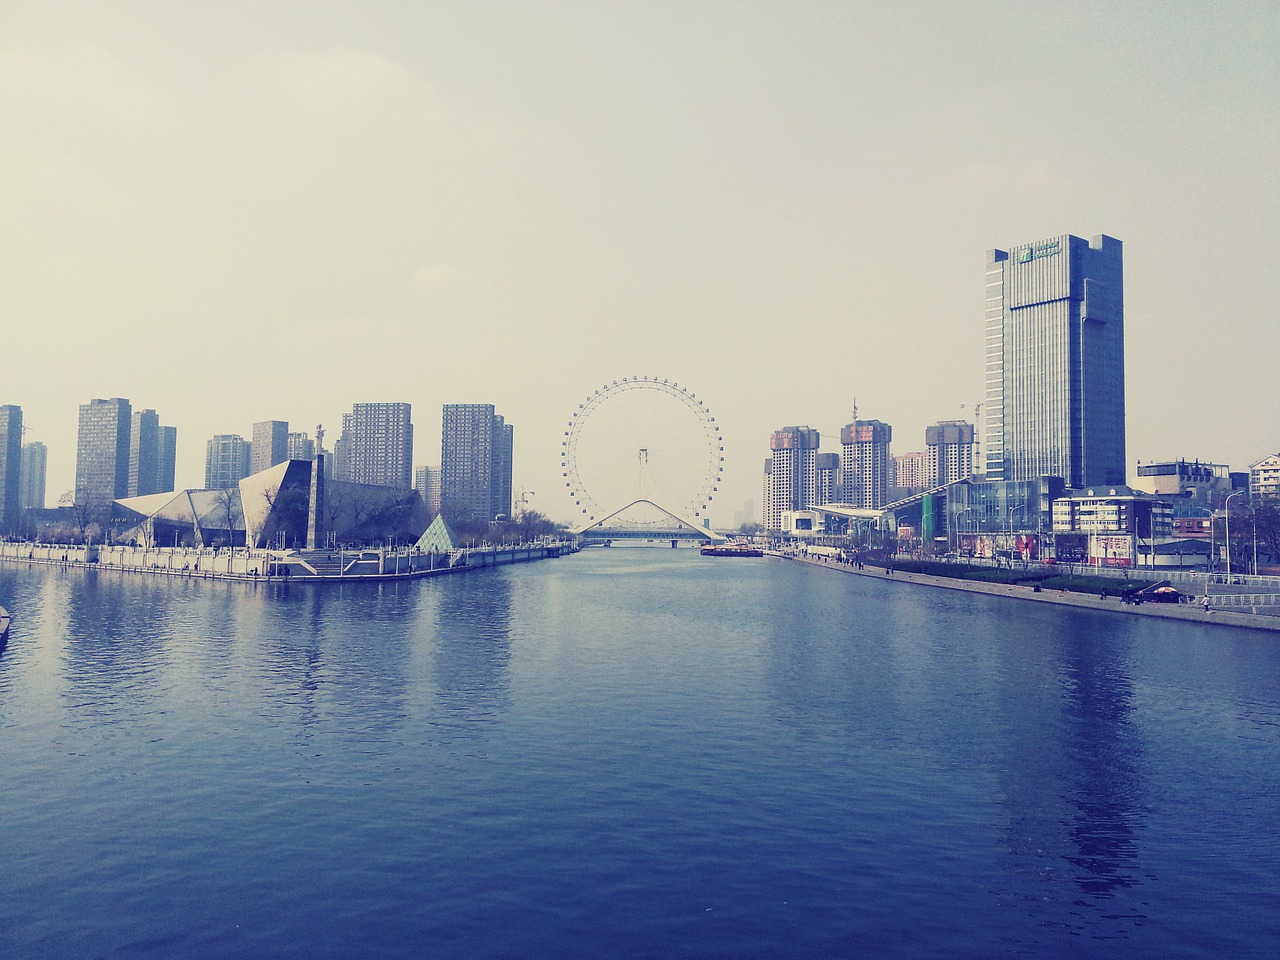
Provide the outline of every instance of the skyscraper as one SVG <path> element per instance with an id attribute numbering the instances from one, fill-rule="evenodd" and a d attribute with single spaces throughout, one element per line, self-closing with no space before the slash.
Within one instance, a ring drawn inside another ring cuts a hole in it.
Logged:
<path id="1" fill-rule="evenodd" d="M 16 405 L 0 405 L 0 532 L 8 532 L 17 523 L 21 509 L 21 474 L 23 418 L 21 407 Z"/>
<path id="2" fill-rule="evenodd" d="M 926 486 L 932 488 L 970 477 L 973 471 L 974 443 L 974 426 L 964 421 L 943 421 L 926 428 L 926 439 L 928 463 L 924 482 Z"/>
<path id="3" fill-rule="evenodd" d="M 289 459 L 288 448 L 288 423 L 284 421 L 269 420 L 255 423 L 253 427 L 250 466 L 250 473 L 254 474 Z"/>
<path id="4" fill-rule="evenodd" d="M 216 435 L 207 442 L 205 489 L 222 489 L 234 486 L 250 473 L 250 444 L 238 435 Z"/>
<path id="5" fill-rule="evenodd" d="M 162 425 L 160 429 L 160 439 L 157 470 L 158 492 L 168 492 L 176 490 L 176 458 L 177 428 L 173 426 Z"/>
<path id="6" fill-rule="evenodd" d="M 159 468 L 161 429 L 156 411 L 151 409 L 134 412 L 131 419 L 129 463 L 128 497 L 141 496 L 161 492 L 159 478 Z"/>
<path id="7" fill-rule="evenodd" d="M 892 466 L 891 455 L 892 426 L 877 420 L 856 420 L 841 429 L 841 470 L 843 499 L 845 503 L 861 508 L 876 509 L 886 504 Z"/>
<path id="8" fill-rule="evenodd" d="M 23 445 L 21 456 L 20 509 L 44 509 L 46 501 L 47 448 L 43 442 L 34 441 Z"/>
<path id="9" fill-rule="evenodd" d="M 109 506 L 111 501 L 128 497 L 132 410 L 130 400 L 119 398 L 94 399 L 80 407 L 76 465 L 75 504 L 96 512 Z"/>
<path id="10" fill-rule="evenodd" d="M 411 420 L 411 404 L 402 402 L 355 403 L 351 414 L 343 416 L 343 432 L 336 445 L 335 453 L 339 458 L 337 479 L 396 488 L 407 492 L 413 485 L 413 428 Z"/>
<path id="11" fill-rule="evenodd" d="M 448 520 L 461 521 L 490 520 L 511 511 L 513 455 L 513 427 L 495 413 L 493 404 L 445 404 L 442 418 L 441 512 Z"/>
<path id="12" fill-rule="evenodd" d="M 986 479 L 1028 481 L 1044 476 L 1061 476 L 1070 487 L 1124 484 L 1126 479 L 1125 444 L 1124 325 L 1122 243 L 1103 234 L 1088 241 L 1069 234 L 1034 243 L 988 251 L 986 267 Z"/>
<path id="13" fill-rule="evenodd" d="M 763 525 L 768 530 L 782 530 L 782 512 L 807 509 L 819 503 L 818 456 L 820 433 L 815 429 L 805 426 L 787 426 L 773 433 L 770 438 L 771 457 L 765 463 L 764 510 Z"/>

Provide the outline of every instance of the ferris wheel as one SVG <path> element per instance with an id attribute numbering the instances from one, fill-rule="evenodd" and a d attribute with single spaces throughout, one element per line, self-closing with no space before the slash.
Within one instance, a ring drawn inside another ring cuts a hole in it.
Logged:
<path id="1" fill-rule="evenodd" d="M 670 380 L 645 376 L 625 377 L 605 384 L 588 395 L 572 414 L 562 441 L 562 468 L 566 488 L 586 524 L 625 509 L 628 523 L 640 525 L 664 522 L 672 514 L 685 518 L 702 518 L 717 491 L 723 469 L 723 437 L 709 407 L 688 388 Z"/>

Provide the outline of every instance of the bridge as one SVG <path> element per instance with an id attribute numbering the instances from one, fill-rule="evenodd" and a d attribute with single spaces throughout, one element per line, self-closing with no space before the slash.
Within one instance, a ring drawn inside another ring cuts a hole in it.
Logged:
<path id="1" fill-rule="evenodd" d="M 709 542 L 720 542 L 726 539 L 722 534 L 698 524 L 691 518 L 680 515 L 647 498 L 639 498 L 628 503 L 598 520 L 594 520 L 573 530 L 573 534 L 585 542 L 619 539 L 624 540 L 681 540 Z M 662 516 L 662 520 L 654 524 L 643 524 L 620 522 L 618 518 L 631 509 L 640 506 L 653 508 Z"/>

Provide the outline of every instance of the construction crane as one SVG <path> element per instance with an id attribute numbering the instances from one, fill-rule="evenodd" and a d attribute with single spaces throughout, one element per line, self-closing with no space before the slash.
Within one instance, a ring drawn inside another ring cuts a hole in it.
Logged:
<path id="1" fill-rule="evenodd" d="M 982 426 L 981 413 L 984 403 L 979 402 L 972 404 L 960 404 L 961 411 L 972 407 L 974 418 L 974 459 L 973 470 L 975 474 L 981 473 L 985 474 L 985 463 L 982 457 L 981 449 L 982 437 Z"/>
<path id="2" fill-rule="evenodd" d="M 514 501 L 516 519 L 518 520 L 522 518 L 527 509 L 529 497 L 537 494 L 533 491 L 527 491 L 522 488 L 519 492 L 519 496 Z"/>

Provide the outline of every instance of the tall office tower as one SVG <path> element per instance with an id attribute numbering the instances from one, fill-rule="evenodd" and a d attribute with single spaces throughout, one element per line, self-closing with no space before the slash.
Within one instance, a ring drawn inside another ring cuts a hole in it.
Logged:
<path id="1" fill-rule="evenodd" d="M 21 457 L 20 508 L 41 510 L 45 508 L 46 496 L 47 449 L 45 443 L 33 441 L 22 446 Z"/>
<path id="2" fill-rule="evenodd" d="M 928 482 L 928 455 L 923 452 L 912 452 L 904 454 L 892 456 L 890 460 L 891 471 L 889 481 L 889 486 L 901 488 L 924 488 L 931 485 Z"/>
<path id="3" fill-rule="evenodd" d="M 413 486 L 413 468 L 412 464 L 413 434 L 410 403 L 389 402 L 385 403 L 355 403 L 351 414 L 343 417 L 343 434 L 338 443 L 340 480 L 396 488 L 407 492 Z"/>
<path id="4" fill-rule="evenodd" d="M 434 516 L 440 513 L 441 503 L 441 471 L 439 467 L 424 466 L 415 471 L 415 486 L 429 514 Z"/>
<path id="5" fill-rule="evenodd" d="M 892 436 L 892 426 L 877 420 L 858 420 L 844 426 L 841 431 L 841 454 L 842 496 L 845 503 L 862 508 L 875 509 L 885 505 L 890 480 L 891 460 L 890 448 Z"/>
<path id="6" fill-rule="evenodd" d="M 820 443 L 820 432 L 807 426 L 787 426 L 772 434 L 770 441 L 771 456 L 766 481 L 766 498 L 767 510 L 764 522 L 767 529 L 778 530 L 782 528 L 782 516 L 784 512 L 806 509 L 819 504 L 817 453 Z"/>
<path id="7" fill-rule="evenodd" d="M 287 438 L 286 458 L 310 461 L 314 460 L 316 451 L 315 441 L 311 440 L 306 432 L 290 432 Z"/>
<path id="8" fill-rule="evenodd" d="M 838 478 L 839 474 L 839 455 L 834 453 L 818 453 L 816 457 L 816 469 L 817 473 L 816 498 L 813 505 L 822 505 L 838 502 L 839 498 Z"/>
<path id="9" fill-rule="evenodd" d="M 16 405 L 0 405 L 0 532 L 9 532 L 18 521 L 21 512 L 22 412 L 21 407 Z"/>
<path id="10" fill-rule="evenodd" d="M 173 426 L 162 425 L 160 429 L 160 438 L 157 473 L 159 488 L 159 492 L 170 492 L 176 490 L 176 460 L 177 428 Z"/>
<path id="11" fill-rule="evenodd" d="M 448 520 L 467 521 L 491 520 L 500 513 L 509 513 L 511 506 L 513 429 L 495 412 L 492 404 L 445 404 L 442 410 L 441 512 Z"/>
<path id="12" fill-rule="evenodd" d="M 931 488 L 943 485 L 972 476 L 974 451 L 974 426 L 964 421 L 943 421 L 926 428 L 926 439 L 928 462 L 924 485 Z"/>
<path id="13" fill-rule="evenodd" d="M 238 435 L 216 435 L 207 442 L 205 488 L 210 490 L 227 488 L 237 485 L 239 481 L 250 474 L 251 460 L 251 444 Z"/>
<path id="14" fill-rule="evenodd" d="M 96 399 L 80 406 L 76 472 L 75 503 L 79 506 L 98 510 L 114 500 L 128 497 L 132 409 L 129 399 L 113 398 L 108 400 Z"/>
<path id="15" fill-rule="evenodd" d="M 156 411 L 151 409 L 133 412 L 131 421 L 129 459 L 128 497 L 141 496 L 165 491 L 161 488 L 159 472 L 160 460 L 161 429 Z"/>
<path id="16" fill-rule="evenodd" d="M 986 267 L 986 472 L 988 480 L 1032 481 L 1042 476 L 1061 476 L 1071 488 L 1126 483 L 1122 242 L 1101 234 L 1090 241 L 1064 234 L 1041 242 L 988 251 Z"/>
<path id="17" fill-rule="evenodd" d="M 254 474 L 289 459 L 288 450 L 289 424 L 284 421 L 269 420 L 255 423 L 253 427 L 250 466 L 250 474 Z"/>

